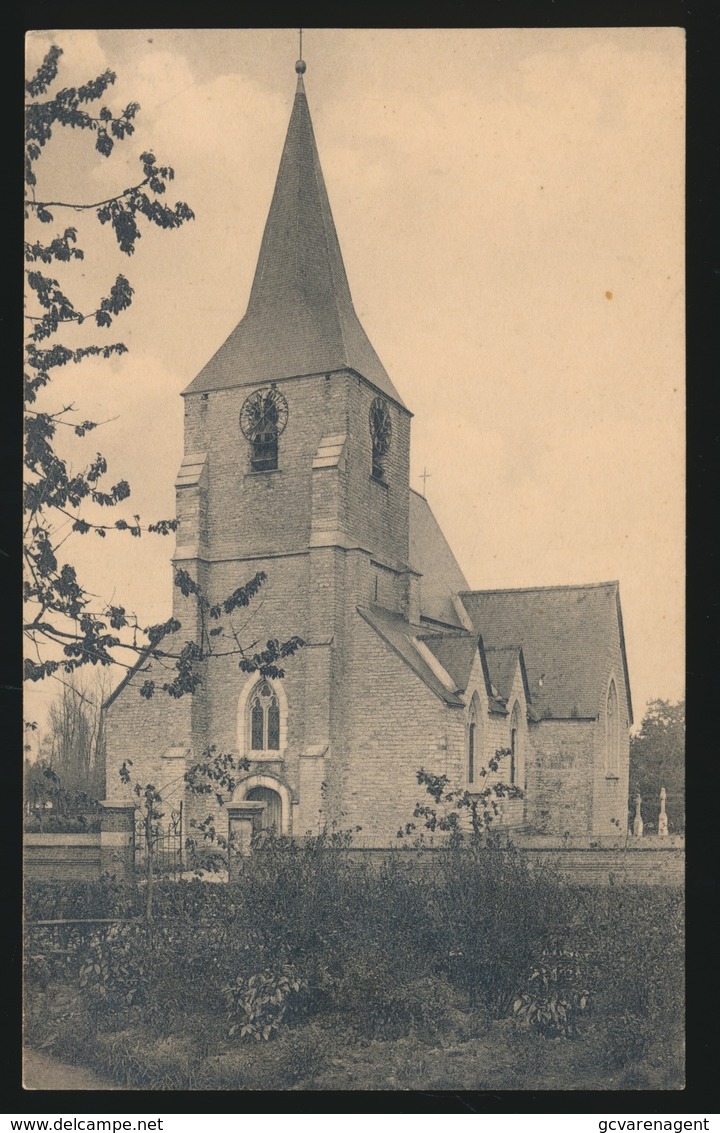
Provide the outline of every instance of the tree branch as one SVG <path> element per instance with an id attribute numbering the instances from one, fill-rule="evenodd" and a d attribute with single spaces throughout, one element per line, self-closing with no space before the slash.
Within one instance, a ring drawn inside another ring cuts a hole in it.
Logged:
<path id="1" fill-rule="evenodd" d="M 136 185 L 128 188 L 113 196 L 93 203 L 74 203 L 59 201 L 39 201 L 26 199 L 25 204 L 29 207 L 40 209 L 51 207 L 62 207 L 79 211 L 95 209 L 113 203 L 138 192 L 145 186 L 150 184 L 152 177 L 147 177 Z"/>

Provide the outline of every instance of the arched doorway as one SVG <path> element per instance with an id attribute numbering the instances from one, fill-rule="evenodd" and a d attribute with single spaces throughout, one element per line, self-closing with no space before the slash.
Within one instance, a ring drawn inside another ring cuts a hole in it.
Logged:
<path id="1" fill-rule="evenodd" d="M 282 819 L 282 800 L 276 791 L 264 786 L 256 786 L 247 791 L 245 798 L 249 801 L 260 802 L 264 804 L 264 809 L 262 813 L 261 826 L 262 830 L 271 830 L 278 835 L 283 832 Z"/>

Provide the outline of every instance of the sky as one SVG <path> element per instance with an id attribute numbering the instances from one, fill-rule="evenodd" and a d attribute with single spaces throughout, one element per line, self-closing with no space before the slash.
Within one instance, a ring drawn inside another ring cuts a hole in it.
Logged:
<path id="1" fill-rule="evenodd" d="M 577 29 L 308 29 L 304 34 L 305 84 L 325 179 L 357 314 L 404 401 L 412 413 L 411 486 L 425 493 L 472 589 L 619 581 L 636 723 L 651 698 L 679 699 L 684 693 L 684 32 L 676 28 Z M 127 513 L 147 520 L 174 516 L 174 481 L 182 454 L 182 392 L 244 314 L 293 99 L 298 41 L 296 29 L 151 30 L 30 32 L 27 42 L 28 69 L 33 71 L 52 42 L 63 48 L 59 85 L 77 85 L 110 67 L 118 79 L 102 101 L 115 108 L 139 101 L 136 132 L 105 161 L 82 131 L 58 131 L 38 164 L 38 195 L 79 203 L 100 200 L 137 180 L 139 154 L 148 149 L 176 171 L 166 199 L 189 203 L 197 218 L 174 233 L 145 228 L 132 258 L 118 252 L 112 233 L 85 213 L 57 209 L 57 225 L 76 224 L 86 260 L 54 273 L 80 305 L 90 310 L 120 272 L 134 287 L 134 304 L 109 331 L 66 336 L 67 343 L 123 340 L 128 355 L 59 372 L 43 408 L 75 403 L 80 416 L 107 422 L 67 452 L 78 467 L 102 450 L 115 480 L 128 478 L 133 490 Z M 73 537 L 63 545 L 91 591 L 135 611 L 144 625 L 170 615 L 172 537 L 122 538 Z M 50 684 L 29 691 L 25 716 L 40 718 L 55 688 Z"/>

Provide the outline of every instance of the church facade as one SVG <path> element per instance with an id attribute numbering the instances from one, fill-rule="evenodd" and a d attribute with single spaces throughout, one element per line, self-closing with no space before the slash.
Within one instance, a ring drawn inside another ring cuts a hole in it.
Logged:
<path id="1" fill-rule="evenodd" d="M 176 482 L 178 526 L 174 568 L 185 570 L 216 603 L 261 571 L 267 579 L 249 607 L 232 615 L 244 644 L 299 636 L 305 644 L 287 663 L 283 680 L 265 680 L 239 670 L 237 655 L 217 656 L 206 666 L 202 683 L 193 696 L 141 698 L 139 688 L 148 679 L 168 676 L 145 657 L 106 701 L 107 797 L 116 803 L 132 800 L 118 768 L 132 758 L 134 779 L 173 786 L 171 805 L 183 799 L 182 773 L 210 747 L 249 760 L 232 802 L 261 802 L 262 823 L 296 837 L 334 822 L 342 828 L 361 827 L 356 841 L 371 845 L 392 845 L 424 795 L 417 771 L 447 775 L 453 787 L 480 791 L 488 781 L 482 771 L 498 749 L 508 750 L 497 775 L 523 794 L 503 804 L 501 823 L 535 834 L 613 835 L 626 829 L 631 702 L 617 583 L 471 592 L 426 500 L 408 486 L 411 416 L 361 326 L 354 309 L 318 156 L 302 76 L 298 63 L 298 86 L 246 315 L 185 391 L 185 454 Z M 185 639 L 202 633 L 195 599 L 174 589 L 174 611 Z M 207 799 L 187 796 L 184 813 L 201 821 L 208 812 Z"/>

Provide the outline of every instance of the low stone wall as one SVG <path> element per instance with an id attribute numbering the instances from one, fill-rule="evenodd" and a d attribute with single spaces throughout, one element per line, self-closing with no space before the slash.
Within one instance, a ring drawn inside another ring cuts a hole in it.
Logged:
<path id="1" fill-rule="evenodd" d="M 617 838 L 613 837 L 579 838 L 556 838 L 518 834 L 512 838 L 512 846 L 487 852 L 497 854 L 521 854 L 530 868 L 551 870 L 567 883 L 578 885 L 650 885 L 683 886 L 685 874 L 685 856 L 684 839 L 680 837 Z M 432 871 L 437 866 L 437 855 L 448 852 L 446 846 L 436 845 L 422 849 L 404 848 L 374 848 L 366 846 L 355 846 L 343 852 L 360 861 L 365 858 L 380 868 L 383 862 L 394 859 L 414 869 Z"/>
<path id="2" fill-rule="evenodd" d="M 30 833 L 24 835 L 24 872 L 27 880 L 57 880 L 61 881 L 94 880 L 100 878 L 100 833 L 90 834 L 48 834 Z"/>
<path id="3" fill-rule="evenodd" d="M 49 834 L 45 833 L 25 833 L 23 839 L 24 861 L 24 875 L 26 880 L 56 880 L 61 881 L 98 880 L 103 874 L 113 876 L 119 880 L 129 880 L 134 874 L 134 835 L 135 807 L 101 804 L 100 833 Z"/>
<path id="4" fill-rule="evenodd" d="M 548 867 L 556 871 L 566 881 L 580 885 L 637 884 L 683 886 L 685 876 L 685 856 L 684 839 L 677 837 L 617 838 L 602 838 L 553 840 L 524 836 L 516 842 L 518 851 L 524 855 L 530 867 Z"/>

